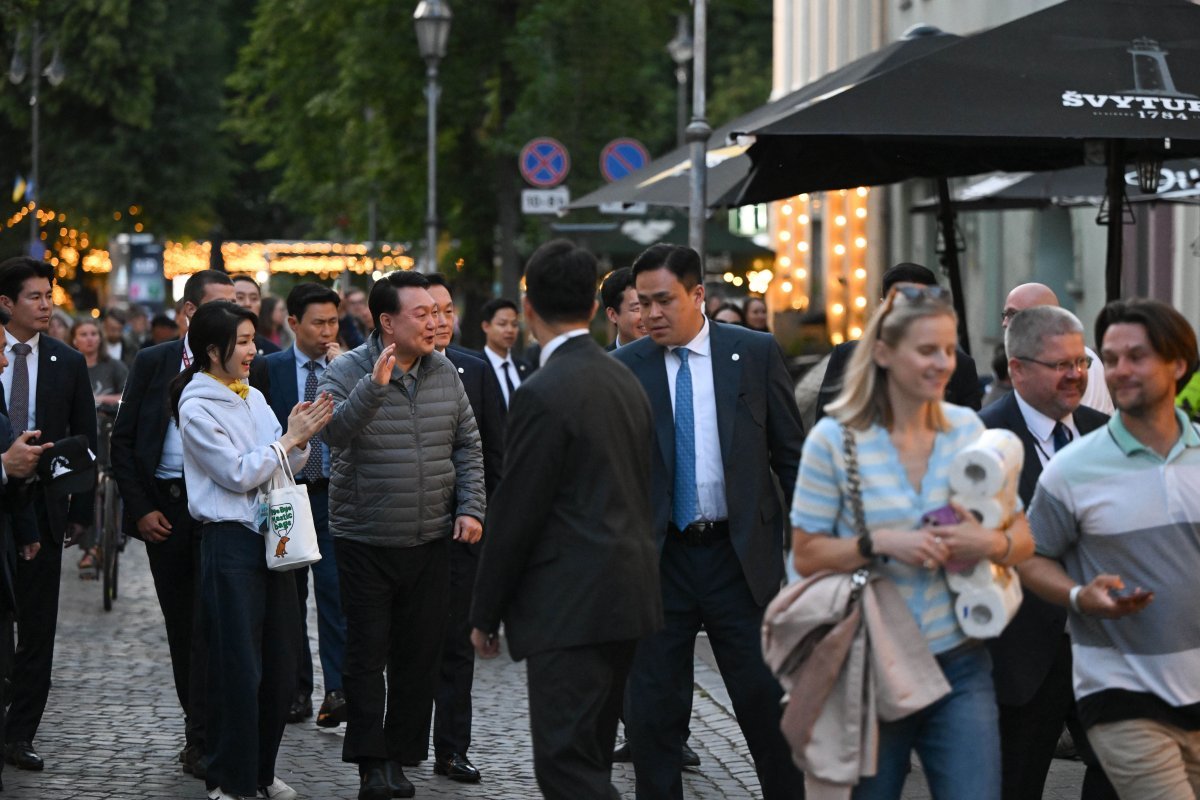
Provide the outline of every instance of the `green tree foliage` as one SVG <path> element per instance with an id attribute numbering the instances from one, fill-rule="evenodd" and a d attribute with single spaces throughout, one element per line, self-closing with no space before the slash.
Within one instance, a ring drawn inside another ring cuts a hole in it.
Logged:
<path id="1" fill-rule="evenodd" d="M 223 78 L 229 67 L 225 52 L 224 10 L 229 0 L 44 0 L 40 2 L 7 3 L 0 6 L 0 45 L 6 66 L 17 45 L 28 56 L 30 24 L 36 17 L 44 34 L 43 65 L 50 60 L 55 45 L 61 49 L 67 75 L 58 88 L 41 81 L 40 202 L 68 213 L 74 223 L 89 218 L 94 241 L 115 230 L 127 230 L 127 222 L 115 222 L 112 214 L 137 204 L 147 228 L 163 235 L 191 234 L 212 224 L 214 199 L 227 188 L 230 162 L 219 131 Z M 0 176 L 6 188 L 14 173 L 29 174 L 29 77 L 0 94 L 0 151 L 7 153 Z"/>

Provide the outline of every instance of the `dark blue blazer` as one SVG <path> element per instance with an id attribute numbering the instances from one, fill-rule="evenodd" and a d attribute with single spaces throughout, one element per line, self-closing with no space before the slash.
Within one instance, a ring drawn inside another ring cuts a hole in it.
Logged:
<path id="1" fill-rule="evenodd" d="M 37 388 L 35 397 L 37 427 L 41 432 L 39 443 L 52 442 L 75 435 L 85 435 L 93 453 L 98 452 L 97 441 L 98 435 L 95 402 L 85 360 L 79 352 L 44 333 L 39 339 Z M 61 543 L 68 521 L 87 526 L 93 524 L 94 491 L 72 495 L 66 508 L 59 502 L 46 502 L 43 487 L 35 485 L 32 495 L 40 513 L 44 509 L 52 540 Z M 0 413 L 8 414 L 7 406 L 0 392 Z"/>
<path id="2" fill-rule="evenodd" d="M 1025 591 L 1021 607 L 1001 636 L 988 642 L 994 662 L 994 680 L 998 702 L 1007 705 L 1024 705 L 1030 701 L 1045 679 L 1059 650 L 1059 641 L 1064 633 L 1067 616 L 1066 609 L 1043 600 L 1032 592 Z M 1010 430 L 1018 435 L 1024 446 L 1024 463 L 1019 482 L 1018 493 L 1027 509 L 1032 500 L 1042 469 L 1037 447 L 1021 413 L 1014 390 L 981 411 L 979 415 L 987 427 Z M 1085 406 L 1081 406 L 1072 414 L 1075 425 L 1083 436 L 1106 424 L 1109 418 L 1106 414 Z"/>
<path id="3" fill-rule="evenodd" d="M 27 503 L 29 495 L 30 482 L 9 476 L 7 483 L 0 495 L 0 614 L 16 610 L 15 575 L 16 547 L 38 542 L 38 531 L 35 520 Z M 14 439 L 8 417 L 0 414 L 0 453 L 7 451 Z M 16 524 L 12 524 L 12 518 L 17 518 Z"/>
<path id="4" fill-rule="evenodd" d="M 756 603 L 764 606 L 778 590 L 784 578 L 783 549 L 785 530 L 789 530 L 786 511 L 791 502 L 804 440 L 803 425 L 794 398 L 794 389 L 779 348 L 772 335 L 709 320 L 717 418 L 724 472 L 731 540 Z M 660 548 L 666 537 L 672 501 L 674 474 L 674 422 L 664 356 L 666 349 L 647 336 L 615 350 L 611 356 L 631 368 L 649 397 L 654 414 L 656 443 L 652 463 L 652 500 L 654 508 L 654 527 Z"/>
<path id="5" fill-rule="evenodd" d="M 296 369 L 295 350 L 294 345 L 282 350 L 262 357 L 270 390 L 267 399 L 269 404 L 276 415 L 283 431 L 287 431 L 289 413 L 300 400 Z"/>

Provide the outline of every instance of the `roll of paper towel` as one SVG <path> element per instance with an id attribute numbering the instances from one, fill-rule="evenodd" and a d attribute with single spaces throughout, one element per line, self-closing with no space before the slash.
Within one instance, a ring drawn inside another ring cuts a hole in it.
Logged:
<path id="1" fill-rule="evenodd" d="M 1003 529 L 1014 509 L 1014 503 L 1007 501 L 1003 494 L 999 497 L 980 497 L 957 495 L 953 499 L 972 513 L 984 528 L 993 529 Z"/>
<path id="2" fill-rule="evenodd" d="M 955 611 L 960 629 L 968 636 L 978 639 L 994 638 L 1000 635 L 1017 611 L 1023 596 L 1019 581 L 1013 573 L 1009 573 L 1008 580 L 1002 584 L 994 583 L 984 588 L 973 588 L 958 595 L 955 601 Z"/>
<path id="3" fill-rule="evenodd" d="M 949 561 L 946 566 L 946 578 L 950 591 L 957 594 L 968 592 L 978 589 L 985 589 L 997 582 L 1007 580 L 1006 569 L 998 566 L 986 559 L 962 566 L 957 565 Z"/>
<path id="4" fill-rule="evenodd" d="M 1022 467 L 1024 458 L 1024 448 L 1017 434 L 1003 429 L 988 429 L 973 443 L 959 452 L 951 463 L 948 480 L 953 493 L 968 497 L 996 497 L 1014 484 Z"/>

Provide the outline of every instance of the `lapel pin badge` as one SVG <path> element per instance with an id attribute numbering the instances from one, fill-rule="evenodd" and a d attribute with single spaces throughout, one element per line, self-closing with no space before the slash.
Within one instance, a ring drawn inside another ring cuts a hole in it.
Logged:
<path id="1" fill-rule="evenodd" d="M 733 361 L 737 361 L 740 360 L 740 355 L 736 353 L 733 353 L 731 357 Z"/>
<path id="2" fill-rule="evenodd" d="M 461 366 L 460 368 L 459 366 L 458 371 L 460 374 L 464 374 L 464 370 Z"/>
<path id="3" fill-rule="evenodd" d="M 51 355 L 49 360 L 52 362 L 56 362 L 57 360 L 57 356 L 53 355 Z"/>

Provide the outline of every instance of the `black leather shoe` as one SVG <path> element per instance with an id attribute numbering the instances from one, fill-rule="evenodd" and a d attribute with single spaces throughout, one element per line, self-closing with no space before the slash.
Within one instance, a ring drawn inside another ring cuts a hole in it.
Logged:
<path id="1" fill-rule="evenodd" d="M 388 761 L 386 769 L 386 782 L 392 798 L 412 798 L 415 794 L 415 787 L 406 777 L 400 764 L 393 761 Z"/>
<path id="2" fill-rule="evenodd" d="M 359 800 L 389 800 L 393 795 L 392 790 L 389 784 L 388 775 L 383 765 L 373 765 L 371 766 L 360 766 L 360 788 L 357 796 Z"/>
<path id="3" fill-rule="evenodd" d="M 701 766 L 701 760 L 698 754 L 684 742 L 682 746 L 682 766 L 694 768 Z"/>
<path id="4" fill-rule="evenodd" d="M 625 741 L 614 749 L 613 755 L 612 759 L 613 763 L 630 763 L 632 759 L 629 743 Z"/>
<path id="5" fill-rule="evenodd" d="M 478 783 L 481 779 L 480 773 L 464 754 L 452 753 L 436 757 L 434 765 L 435 774 L 445 776 L 454 781 L 466 783 Z"/>
<path id="6" fill-rule="evenodd" d="M 316 725 L 323 728 L 331 728 L 339 726 L 346 721 L 347 713 L 347 706 L 344 693 L 340 690 L 335 690 L 327 693 L 317 714 Z"/>
<path id="7" fill-rule="evenodd" d="M 204 758 L 203 749 L 199 744 L 188 744 L 179 755 L 182 771 L 198 779 L 204 780 L 206 776 L 206 763 Z"/>
<path id="8" fill-rule="evenodd" d="M 41 771 L 45 768 L 43 760 L 28 741 L 17 741 L 5 745 L 4 752 L 4 759 L 7 763 L 16 766 L 19 770 L 36 771 Z"/>
<path id="9" fill-rule="evenodd" d="M 302 696 L 296 698 L 290 706 L 287 718 L 287 723 L 298 723 L 302 722 L 306 719 L 312 717 L 313 713 L 311 698 L 307 696 Z"/>

